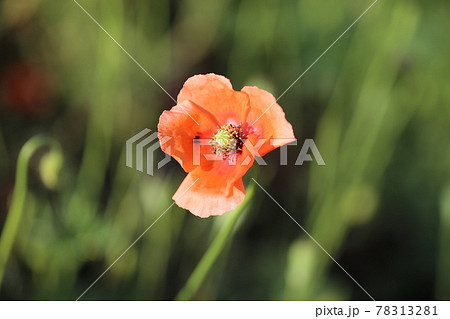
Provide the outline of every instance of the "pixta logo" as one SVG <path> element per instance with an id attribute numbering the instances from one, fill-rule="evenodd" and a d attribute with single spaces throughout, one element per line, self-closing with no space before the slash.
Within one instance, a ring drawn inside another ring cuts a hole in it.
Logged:
<path id="1" fill-rule="evenodd" d="M 126 166 L 131 168 L 135 167 L 139 171 L 144 172 L 144 166 L 147 174 L 153 176 L 155 168 L 159 169 L 171 161 L 171 146 L 167 145 L 164 149 L 165 157 L 157 163 L 155 163 L 154 152 L 170 141 L 173 137 L 165 136 L 158 139 L 158 133 L 146 128 L 135 135 L 126 141 Z M 248 140 L 243 140 L 242 147 L 248 148 L 249 152 L 257 164 L 263 166 L 268 165 L 259 154 L 260 148 L 268 143 L 271 145 L 282 145 L 280 148 L 280 165 L 286 166 L 288 162 L 288 157 L 287 146 L 297 146 L 297 140 L 286 144 L 288 141 L 281 139 L 269 139 L 271 140 L 260 139 L 253 144 Z M 200 165 L 202 157 L 208 161 L 221 161 L 226 160 L 229 165 L 237 165 L 236 156 L 229 156 L 226 158 L 207 152 L 202 151 L 202 148 L 211 148 L 211 139 L 192 139 L 192 161 L 193 165 Z M 295 162 L 295 166 L 301 166 L 305 162 L 316 161 L 319 166 L 326 165 L 313 139 L 305 139 L 300 150 Z M 250 155 L 241 162 L 242 166 L 250 163 Z M 144 165 L 144 158 L 146 160 Z M 238 155 L 238 153 L 233 154 Z"/>
<path id="2" fill-rule="evenodd" d="M 159 149 L 161 145 L 169 141 L 172 137 L 165 137 L 159 141 L 157 132 L 150 134 L 151 130 L 146 128 L 132 137 L 126 141 L 126 166 L 133 168 L 134 160 L 133 154 L 136 153 L 135 160 L 136 158 L 135 168 L 143 173 L 144 169 L 144 150 L 146 153 L 146 174 L 153 176 L 154 172 L 154 158 L 153 154 L 155 150 Z M 171 161 L 171 156 L 166 153 L 164 159 L 157 163 L 157 168 L 159 169 Z M 137 143 L 135 149 L 133 147 L 135 143 Z M 168 153 L 170 153 L 170 146 L 168 149 Z"/>

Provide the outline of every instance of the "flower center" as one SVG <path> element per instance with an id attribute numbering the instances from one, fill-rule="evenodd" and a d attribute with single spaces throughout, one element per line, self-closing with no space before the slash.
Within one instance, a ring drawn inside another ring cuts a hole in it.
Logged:
<path id="1" fill-rule="evenodd" d="M 234 126 L 236 125 L 228 124 L 219 128 L 213 136 L 209 143 L 213 148 L 213 152 L 218 155 L 222 156 L 225 160 L 229 155 L 239 153 L 242 151 L 243 142 L 242 137 L 243 137 L 243 133 L 240 125 Z"/>

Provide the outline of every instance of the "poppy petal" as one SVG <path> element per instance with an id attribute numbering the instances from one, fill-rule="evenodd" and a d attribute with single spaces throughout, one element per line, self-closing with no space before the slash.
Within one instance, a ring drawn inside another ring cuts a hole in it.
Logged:
<path id="1" fill-rule="evenodd" d="M 252 165 L 254 161 L 251 151 L 244 147 L 243 152 L 237 156 L 236 162 L 231 165 L 228 160 L 209 161 L 210 165 L 206 166 L 203 165 L 190 172 L 181 184 L 173 197 L 178 206 L 188 210 L 195 215 L 203 218 L 215 215 L 221 215 L 233 209 L 244 200 L 245 194 L 245 189 L 242 181 L 242 177 Z"/>
<path id="2" fill-rule="evenodd" d="M 268 140 L 258 150 L 259 155 L 263 156 L 274 149 L 294 141 L 296 140 L 293 131 L 292 125 L 286 120 L 284 112 L 281 107 L 276 101 L 275 97 L 271 93 L 253 86 L 246 86 L 241 90 L 249 95 L 251 109 L 247 117 L 246 122 L 251 128 L 251 133 L 256 135 L 260 139 Z"/>
<path id="3" fill-rule="evenodd" d="M 185 178 L 174 195 L 173 198 L 180 207 L 188 210 L 195 215 L 204 218 L 216 215 L 221 215 L 233 209 L 244 200 L 245 195 L 245 191 L 241 178 L 225 188 L 220 179 L 216 179 L 212 176 L 206 175 L 202 178 L 196 177 L 198 176 L 191 171 Z"/>
<path id="4" fill-rule="evenodd" d="M 197 138 L 209 139 L 217 126 L 217 122 L 212 114 L 195 104 L 189 101 L 185 101 L 175 106 L 169 111 L 164 111 L 160 117 L 158 125 L 158 135 L 161 145 L 162 150 L 176 159 L 187 173 L 195 169 L 193 152 L 194 148 L 194 139 Z"/>
<path id="5" fill-rule="evenodd" d="M 231 83 L 228 79 L 222 76 L 214 74 L 208 74 L 204 75 L 196 75 L 190 78 L 186 81 L 177 98 L 178 102 L 189 100 L 200 106 L 215 116 L 221 126 L 227 124 L 231 124 L 238 125 L 243 123 L 249 111 L 249 102 L 247 94 L 233 90 Z"/>

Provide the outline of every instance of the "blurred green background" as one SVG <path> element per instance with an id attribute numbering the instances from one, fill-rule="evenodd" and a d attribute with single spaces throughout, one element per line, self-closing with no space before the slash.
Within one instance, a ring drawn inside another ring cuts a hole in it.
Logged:
<path id="1" fill-rule="evenodd" d="M 290 147 L 288 166 L 280 166 L 278 149 L 265 157 L 269 165 L 260 168 L 259 181 L 376 300 L 450 299 L 450 96 L 450 45 L 448 29 L 450 1 L 380 0 L 306 75 L 279 100 L 300 142 L 298 147 Z M 0 4 L 0 226 L 13 247 L 6 263 L 0 296 L 3 300 L 74 300 L 171 204 L 171 197 L 186 174 L 174 160 L 151 177 L 125 166 L 125 141 L 146 127 L 155 131 L 160 113 L 174 105 L 169 97 L 71 0 L 3 0 Z M 279 96 L 373 1 L 356 0 L 241 0 L 188 0 L 184 1 L 130 0 L 78 1 L 172 96 L 176 96 L 186 78 L 196 74 L 213 72 L 227 76 L 237 91 L 245 85 L 256 85 Z M 367 300 L 368 296 L 258 188 L 252 202 L 239 221 L 233 237 L 194 298 L 200 300 Z M 201 220 L 175 205 L 83 296 L 82 300 L 172 300 L 182 287 L 228 215 Z M 12 203 L 19 152 L 29 139 L 43 132 L 53 140 L 53 147 L 21 152 L 29 157 L 27 185 L 19 185 L 21 198 Z M 313 138 L 327 165 L 319 167 L 316 162 L 293 165 L 305 138 Z M 11 211 L 23 212 L 14 232 L 5 234 L 4 226 Z"/>

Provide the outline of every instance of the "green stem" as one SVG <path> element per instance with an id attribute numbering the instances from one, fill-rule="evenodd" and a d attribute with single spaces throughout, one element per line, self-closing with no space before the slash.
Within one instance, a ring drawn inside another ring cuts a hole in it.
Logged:
<path id="1" fill-rule="evenodd" d="M 191 300 L 200 287 L 208 273 L 225 246 L 226 243 L 229 242 L 229 237 L 239 217 L 254 193 L 255 183 L 251 183 L 247 191 L 247 194 L 244 200 L 234 211 L 230 212 L 228 218 L 223 226 L 198 264 L 185 285 L 179 292 L 175 298 L 175 300 Z"/>
<path id="2" fill-rule="evenodd" d="M 29 161 L 36 150 L 45 145 L 49 146 L 53 149 L 59 152 L 61 151 L 60 146 L 57 142 L 48 136 L 40 135 L 36 135 L 26 142 L 19 153 L 16 172 L 16 180 L 14 188 L 12 200 L 4 227 L 0 239 L 0 288 L 1 288 L 4 272 L 10 253 L 21 219 L 26 198 L 27 188 L 27 170 Z"/>

